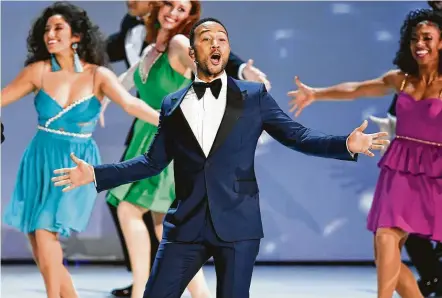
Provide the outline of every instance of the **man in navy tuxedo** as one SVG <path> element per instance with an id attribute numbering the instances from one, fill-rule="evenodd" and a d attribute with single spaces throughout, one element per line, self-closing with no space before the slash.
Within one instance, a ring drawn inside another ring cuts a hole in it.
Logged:
<path id="1" fill-rule="evenodd" d="M 119 31 L 109 36 L 106 42 L 107 43 L 106 50 L 111 62 L 117 62 L 124 61 L 127 69 L 138 62 L 143 51 L 148 44 L 145 40 L 147 32 L 143 19 L 150 13 L 152 6 L 150 1 L 130 0 L 126 2 L 128 12 L 124 17 L 121 22 Z M 267 80 L 266 75 L 253 65 L 249 59 L 248 63 L 233 53 L 230 54 L 225 70 L 228 75 L 236 79 L 265 82 L 268 88 L 271 83 Z M 127 249 L 126 243 L 120 226 L 117 214 L 116 207 L 108 203 L 108 206 L 115 224 L 118 236 L 121 244 L 124 257 L 124 262 L 128 270 L 131 271 L 129 255 Z M 156 237 L 150 212 L 143 217 L 150 234 L 152 247 L 151 252 L 153 257 L 155 256 L 158 244 Z M 132 286 L 122 288 L 114 289 L 110 292 L 117 297 L 131 297 Z M 125 140 L 125 146 L 129 144 L 133 136 L 133 128 L 136 119 L 134 119 Z M 100 116 L 100 124 L 104 127 L 104 110 Z M 123 152 L 121 160 L 123 160 L 126 152 Z"/>
<path id="2" fill-rule="evenodd" d="M 380 138 L 387 133 L 363 134 L 367 121 L 348 136 L 332 136 L 313 131 L 294 121 L 281 110 L 262 83 L 239 81 L 227 76 L 225 70 L 230 51 L 227 29 L 217 19 L 207 18 L 196 23 L 191 32 L 189 54 L 196 63 L 196 79 L 189 86 L 165 97 L 162 105 L 158 132 L 148 152 L 134 159 L 114 164 L 92 166 L 72 155 L 77 167 L 55 170 L 60 176 L 53 178 L 55 186 L 65 186 L 64 191 L 69 191 L 76 187 L 94 182 L 98 192 L 131 182 L 157 175 L 173 160 L 175 176 L 176 198 L 165 217 L 163 237 L 143 297 L 167 298 L 177 298 L 181 296 L 190 280 L 209 258 L 213 257 L 217 275 L 217 298 L 248 298 L 253 268 L 263 233 L 259 201 L 259 192 L 254 170 L 254 158 L 258 139 L 264 130 L 279 142 L 291 149 L 315 156 L 354 161 L 358 152 L 373 156 L 371 149 L 378 150 L 389 142 Z"/>

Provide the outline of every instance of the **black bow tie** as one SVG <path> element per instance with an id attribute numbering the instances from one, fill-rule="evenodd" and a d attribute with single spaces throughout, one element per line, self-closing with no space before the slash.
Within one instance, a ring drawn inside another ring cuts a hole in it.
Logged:
<path id="1" fill-rule="evenodd" d="M 199 100 L 203 97 L 206 90 L 206 88 L 210 88 L 212 93 L 215 97 L 216 98 L 218 98 L 221 90 L 222 84 L 222 82 L 220 78 L 217 79 L 209 83 L 201 82 L 194 82 L 193 84 L 193 88 Z"/>

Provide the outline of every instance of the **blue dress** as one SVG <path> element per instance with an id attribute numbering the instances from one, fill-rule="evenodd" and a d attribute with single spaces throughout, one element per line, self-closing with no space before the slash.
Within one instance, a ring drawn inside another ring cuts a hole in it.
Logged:
<path id="1" fill-rule="evenodd" d="M 79 232 L 86 228 L 96 200 L 97 193 L 93 183 L 65 193 L 61 190 L 65 187 L 55 187 L 51 180 L 55 169 L 76 166 L 70 158 L 70 152 L 93 166 L 101 163 L 98 147 L 91 137 L 97 123 L 101 107 L 100 101 L 93 95 L 78 100 L 66 107 L 62 107 L 41 88 L 34 98 L 34 103 L 38 116 L 38 131 L 26 149 L 20 163 L 15 186 L 12 198 L 6 208 L 3 219 L 4 223 L 16 228 L 25 233 L 31 233 L 38 229 L 42 229 L 58 233 L 67 238 L 73 230 Z"/>

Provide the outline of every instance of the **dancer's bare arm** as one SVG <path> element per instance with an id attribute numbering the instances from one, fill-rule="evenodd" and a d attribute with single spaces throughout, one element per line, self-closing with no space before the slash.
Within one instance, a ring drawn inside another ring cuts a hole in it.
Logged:
<path id="1" fill-rule="evenodd" d="M 300 114 L 303 109 L 315 101 L 351 100 L 363 97 L 379 97 L 396 91 L 399 89 L 404 77 L 403 73 L 397 70 L 392 70 L 375 79 L 358 82 L 347 82 L 338 84 L 330 87 L 320 88 L 313 88 L 302 83 L 299 78 L 295 78 L 295 82 L 299 90 L 287 92 L 292 99 L 290 102 L 291 107 L 290 111 L 293 112 L 296 110 L 296 117 Z"/>
<path id="2" fill-rule="evenodd" d="M 44 65 L 44 61 L 40 61 L 29 65 L 25 67 L 13 81 L 1 90 L 1 94 L 0 107 L 4 107 L 24 97 L 30 93 L 38 89 L 38 78 L 41 78 L 42 73 Z"/>
<path id="3" fill-rule="evenodd" d="M 101 92 L 110 99 L 118 104 L 129 114 L 144 121 L 157 125 L 159 121 L 159 113 L 141 100 L 131 95 L 124 87 L 119 81 L 115 74 L 107 68 L 101 67 L 97 70 L 97 75 L 100 81 L 99 83 Z"/>
<path id="4" fill-rule="evenodd" d="M 178 62 L 176 66 L 182 69 L 184 75 L 188 75 L 191 72 L 196 73 L 196 65 L 192 58 L 189 56 L 189 52 L 190 44 L 189 39 L 183 35 L 179 34 L 174 36 L 171 40 L 169 44 L 169 55 L 171 62 Z"/>

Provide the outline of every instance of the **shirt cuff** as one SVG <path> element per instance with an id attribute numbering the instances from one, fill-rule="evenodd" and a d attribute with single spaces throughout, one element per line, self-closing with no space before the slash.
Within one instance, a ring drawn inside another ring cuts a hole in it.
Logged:
<path id="1" fill-rule="evenodd" d="M 355 154 L 356 153 L 352 153 L 349 149 L 348 144 L 349 136 L 346 140 L 346 146 L 347 150 L 351 156 L 353 159 Z"/>
<path id="2" fill-rule="evenodd" d="M 245 68 L 247 64 L 246 63 L 242 63 L 244 64 L 241 64 L 238 70 L 238 78 L 241 80 L 245 80 L 245 79 L 243 75 L 244 68 Z"/>

